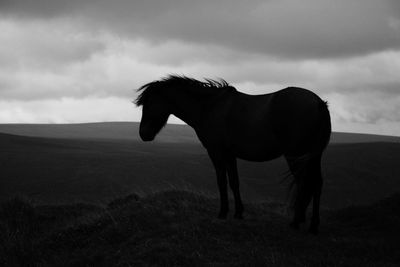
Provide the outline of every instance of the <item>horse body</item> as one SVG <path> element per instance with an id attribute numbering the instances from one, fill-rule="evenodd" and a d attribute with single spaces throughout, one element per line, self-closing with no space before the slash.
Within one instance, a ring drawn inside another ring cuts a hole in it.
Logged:
<path id="1" fill-rule="evenodd" d="M 277 157 L 282 154 L 276 138 L 270 126 L 272 119 L 269 112 L 270 108 L 268 104 L 272 98 L 271 94 L 257 97 L 234 91 L 227 95 L 222 101 L 227 102 L 217 105 L 212 109 L 208 111 L 209 116 L 202 119 L 205 126 L 197 131 L 200 139 L 205 147 L 216 147 L 238 158 L 253 161 L 266 161 Z"/>
<path id="2" fill-rule="evenodd" d="M 171 76 L 163 80 L 150 83 L 145 85 L 139 90 L 144 90 L 136 101 L 137 105 L 143 105 L 143 111 L 140 129 L 140 134 L 143 140 L 148 141 L 153 140 L 167 120 L 169 115 L 173 114 L 184 121 L 194 129 L 200 141 L 207 150 L 216 171 L 218 186 L 220 194 L 221 206 L 219 217 L 226 218 L 229 209 L 227 190 L 228 180 L 235 199 L 235 218 L 242 218 L 243 208 L 239 190 L 239 182 L 236 163 L 237 158 L 253 161 L 267 161 L 283 155 L 287 160 L 290 170 L 294 177 L 294 184 L 296 188 L 294 203 L 295 216 L 291 225 L 296 229 L 305 219 L 305 210 L 313 198 L 313 215 L 311 221 L 310 231 L 316 233 L 319 225 L 319 201 L 322 187 L 321 160 L 322 153 L 329 141 L 331 130 L 330 117 L 326 104 L 317 95 L 306 89 L 291 87 L 269 94 L 261 95 L 249 95 L 239 92 L 225 82 L 218 82 L 210 80 L 203 82 L 184 77 Z"/>
<path id="3" fill-rule="evenodd" d="M 260 162 L 274 159 L 282 155 L 293 157 L 299 156 L 309 153 L 314 141 L 318 138 L 317 134 L 313 134 L 315 125 L 319 124 L 320 108 L 325 105 L 319 97 L 310 91 L 300 88 L 290 87 L 270 94 L 260 95 L 249 95 L 236 91 L 226 94 L 224 99 L 213 107 L 206 111 L 208 116 L 203 114 L 201 125 L 194 128 L 203 145 L 207 148 L 215 147 L 241 159 Z M 293 122 L 288 125 L 288 121 Z"/>

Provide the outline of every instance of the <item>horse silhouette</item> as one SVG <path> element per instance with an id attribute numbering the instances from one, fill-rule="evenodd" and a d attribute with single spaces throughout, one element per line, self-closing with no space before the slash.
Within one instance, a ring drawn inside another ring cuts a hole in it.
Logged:
<path id="1" fill-rule="evenodd" d="M 200 141 L 207 151 L 215 169 L 220 196 L 220 205 L 219 218 L 226 218 L 228 213 L 228 196 L 227 187 L 229 178 L 229 185 L 233 193 L 235 204 L 234 218 L 241 218 L 244 211 L 239 189 L 239 183 L 236 158 L 259 162 L 271 160 L 283 155 L 287 161 L 292 178 L 294 219 L 289 225 L 298 230 L 300 223 L 305 222 L 305 213 L 309 204 L 313 198 L 313 211 L 309 231 L 316 234 L 320 223 L 319 209 L 322 184 L 321 163 L 322 154 L 329 142 L 331 131 L 330 115 L 326 103 L 319 98 L 316 94 L 306 89 L 295 87 L 289 87 L 269 94 L 257 95 L 248 95 L 238 91 L 224 80 L 215 80 L 207 79 L 201 81 L 183 76 L 171 75 L 165 78 L 145 84 L 138 89 L 140 93 L 135 102 L 137 106 L 142 106 L 142 115 L 139 132 L 142 141 L 152 141 L 167 122 L 168 117 L 172 114 L 181 119 L 194 129 Z"/>

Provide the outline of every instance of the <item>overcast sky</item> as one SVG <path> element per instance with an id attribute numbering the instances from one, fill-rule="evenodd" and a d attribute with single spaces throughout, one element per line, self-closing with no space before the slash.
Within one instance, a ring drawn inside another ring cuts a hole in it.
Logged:
<path id="1" fill-rule="evenodd" d="M 146 83 L 170 74 L 183 74 L 200 79 L 204 77 L 225 79 L 240 91 L 252 94 L 268 93 L 292 85 L 311 89 L 329 102 L 334 131 L 359 132 L 400 135 L 400 0 L 255 0 L 251 1 L 235 0 L 137 0 L 72 0 L 66 1 L 44 0 L 0 0 L 0 123 L 62 123 L 104 121 L 140 121 L 140 110 L 130 102 L 136 97 L 135 89 Z M 170 122 L 178 122 L 173 117 Z"/>

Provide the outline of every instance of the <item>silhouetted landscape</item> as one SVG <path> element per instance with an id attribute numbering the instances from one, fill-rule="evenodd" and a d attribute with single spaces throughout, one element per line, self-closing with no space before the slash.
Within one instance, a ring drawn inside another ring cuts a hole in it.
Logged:
<path id="1" fill-rule="evenodd" d="M 125 0 L 103 1 L 0 0 L 0 267 L 56 267 L 227 266 L 333 266 L 400 266 L 400 0 L 298 1 L 131 1 Z"/>
<path id="2" fill-rule="evenodd" d="M 333 266 L 352 266 L 357 265 L 382 266 L 399 264 L 398 248 L 400 213 L 400 179 L 400 137 L 342 133 L 334 133 L 323 159 L 324 186 L 321 205 L 322 213 L 321 234 L 317 237 L 307 235 L 305 231 L 295 232 L 288 228 L 286 206 L 286 183 L 284 179 L 288 168 L 283 158 L 264 163 L 238 162 L 242 194 L 245 206 L 245 219 L 240 221 L 229 218 L 226 222 L 216 219 L 218 204 L 215 174 L 208 156 L 189 127 L 182 125 L 167 125 L 153 143 L 143 143 L 138 139 L 138 123 L 114 122 L 70 125 L 0 124 L 0 159 L 1 169 L 0 192 L 0 266 L 65 266 L 210 265 Z"/>

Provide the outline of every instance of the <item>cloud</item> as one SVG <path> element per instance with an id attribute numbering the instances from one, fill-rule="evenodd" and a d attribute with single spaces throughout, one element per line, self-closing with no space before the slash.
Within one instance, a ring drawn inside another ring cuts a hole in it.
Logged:
<path id="1" fill-rule="evenodd" d="M 8 101 L 0 101 L 0 123 L 76 123 L 92 121 L 127 121 L 140 119 L 140 114 L 135 114 L 133 105 L 126 99 L 111 97 L 98 98 L 93 97 L 79 99 L 73 98 L 67 98 L 43 100 L 23 101 L 18 100 Z"/>
<path id="2" fill-rule="evenodd" d="M 75 28 L 68 25 L 67 21 L 56 21 L 50 24 L 37 21 L 26 22 L 22 21 L 4 20 L 0 20 L 0 42 L 2 45 L 0 52 L 0 65 L 3 67 L 17 67 L 22 68 L 26 67 L 33 68 L 42 68 L 53 69 L 77 61 L 83 61 L 89 59 L 91 55 L 97 53 L 105 48 L 103 43 L 88 32 L 78 31 Z"/>
<path id="3" fill-rule="evenodd" d="M 373 92 L 363 93 L 357 92 L 348 94 L 332 93 L 326 96 L 331 100 L 329 101 L 332 108 L 332 113 L 335 121 L 342 122 L 376 124 L 383 122 L 397 123 L 400 122 L 400 95 L 380 97 L 379 92 Z"/>
<path id="4" fill-rule="evenodd" d="M 400 121 L 400 33 L 400 1 L 349 0 L 345 1 L 316 0 L 296 1 L 292 0 L 244 1 L 235 0 L 203 1 L 174 0 L 170 1 L 89 0 L 73 1 L 27 0 L 0 1 L 0 122 L 76 122 L 106 120 L 138 120 L 141 112 L 129 102 L 135 98 L 135 89 L 146 83 L 171 73 L 184 74 L 199 79 L 205 77 L 226 79 L 241 91 L 252 94 L 269 93 L 288 86 L 299 86 L 311 89 L 329 102 L 335 129 L 357 129 L 370 132 L 375 128 L 378 133 L 400 133 L 400 127 L 393 126 Z"/>
<path id="5" fill-rule="evenodd" d="M 82 99 L 115 97 L 125 98 L 128 102 L 135 98 L 135 89 L 148 82 L 172 73 L 183 74 L 200 79 L 204 77 L 223 78 L 234 85 L 238 90 L 252 94 L 259 94 L 272 92 L 288 86 L 299 86 L 313 90 L 331 103 L 331 110 L 337 122 L 344 123 L 350 122 L 377 124 L 383 121 L 389 122 L 400 121 L 399 113 L 393 99 L 399 99 L 400 91 L 400 51 L 386 51 L 358 57 L 331 59 L 284 60 L 266 55 L 257 56 L 251 53 L 237 51 L 215 45 L 205 45 L 175 41 L 156 43 L 143 39 L 134 40 L 109 33 L 89 34 L 83 31 L 74 31 L 69 28 L 58 27 L 58 31 L 51 31 L 51 27 L 42 22 L 37 22 L 25 27 L 25 22 L 0 24 L 5 33 L 3 40 L 8 43 L 6 52 L 0 53 L 4 58 L 12 54 L 13 62 L 0 61 L 0 98 L 9 101 L 60 101 L 60 99 Z M 58 121 L 67 120 L 64 113 L 58 116 Z M 40 43 L 52 43 L 51 48 Z M 75 108 L 68 111 L 75 114 Z M 140 113 L 136 110 L 133 117 Z M 20 113 L 12 112 L 18 117 Z"/>
<path id="6" fill-rule="evenodd" d="M 38 18 L 52 18 L 65 15 L 69 15 L 73 12 L 81 8 L 87 4 L 94 1 L 86 1 L 73 0 L 65 1 L 43 0 L 19 0 L 15 1 L 11 0 L 0 0 L 0 7 L 1 13 L 7 15 L 11 15 L 23 17 Z"/>
<path id="7" fill-rule="evenodd" d="M 82 74 L 74 73 L 77 65 L 92 61 L 92 57 L 102 52 L 105 48 L 104 43 L 101 39 L 95 38 L 88 33 L 76 30 L 62 22 L 54 22 L 50 25 L 46 23 L 35 21 L 31 22 L 7 20 L 0 20 L 0 42 L 3 46 L 0 50 L 0 99 L 42 99 L 66 96 L 77 94 L 77 77 Z M 85 81 L 82 77 L 81 80 Z"/>
<path id="8" fill-rule="evenodd" d="M 396 26 L 399 18 L 398 5 L 395 0 L 342 0 L 338 1 L 322 0 L 313 0 L 301 1 L 285 0 L 253 1 L 249 2 L 221 0 L 189 1 L 178 0 L 168 1 L 158 1 L 154 0 L 142 1 L 117 0 L 113 1 L 97 0 L 52 1 L 48 0 L 28 1 L 17 0 L 11 1 L 0 0 L 0 12 L 9 16 L 14 16 L 43 19 L 52 19 L 60 17 L 73 17 L 85 27 L 113 32 L 132 38 L 143 38 L 157 42 L 163 42 L 167 40 L 216 45 L 236 50 L 292 59 L 344 57 L 372 53 L 379 51 L 400 48 L 400 29 Z"/>

